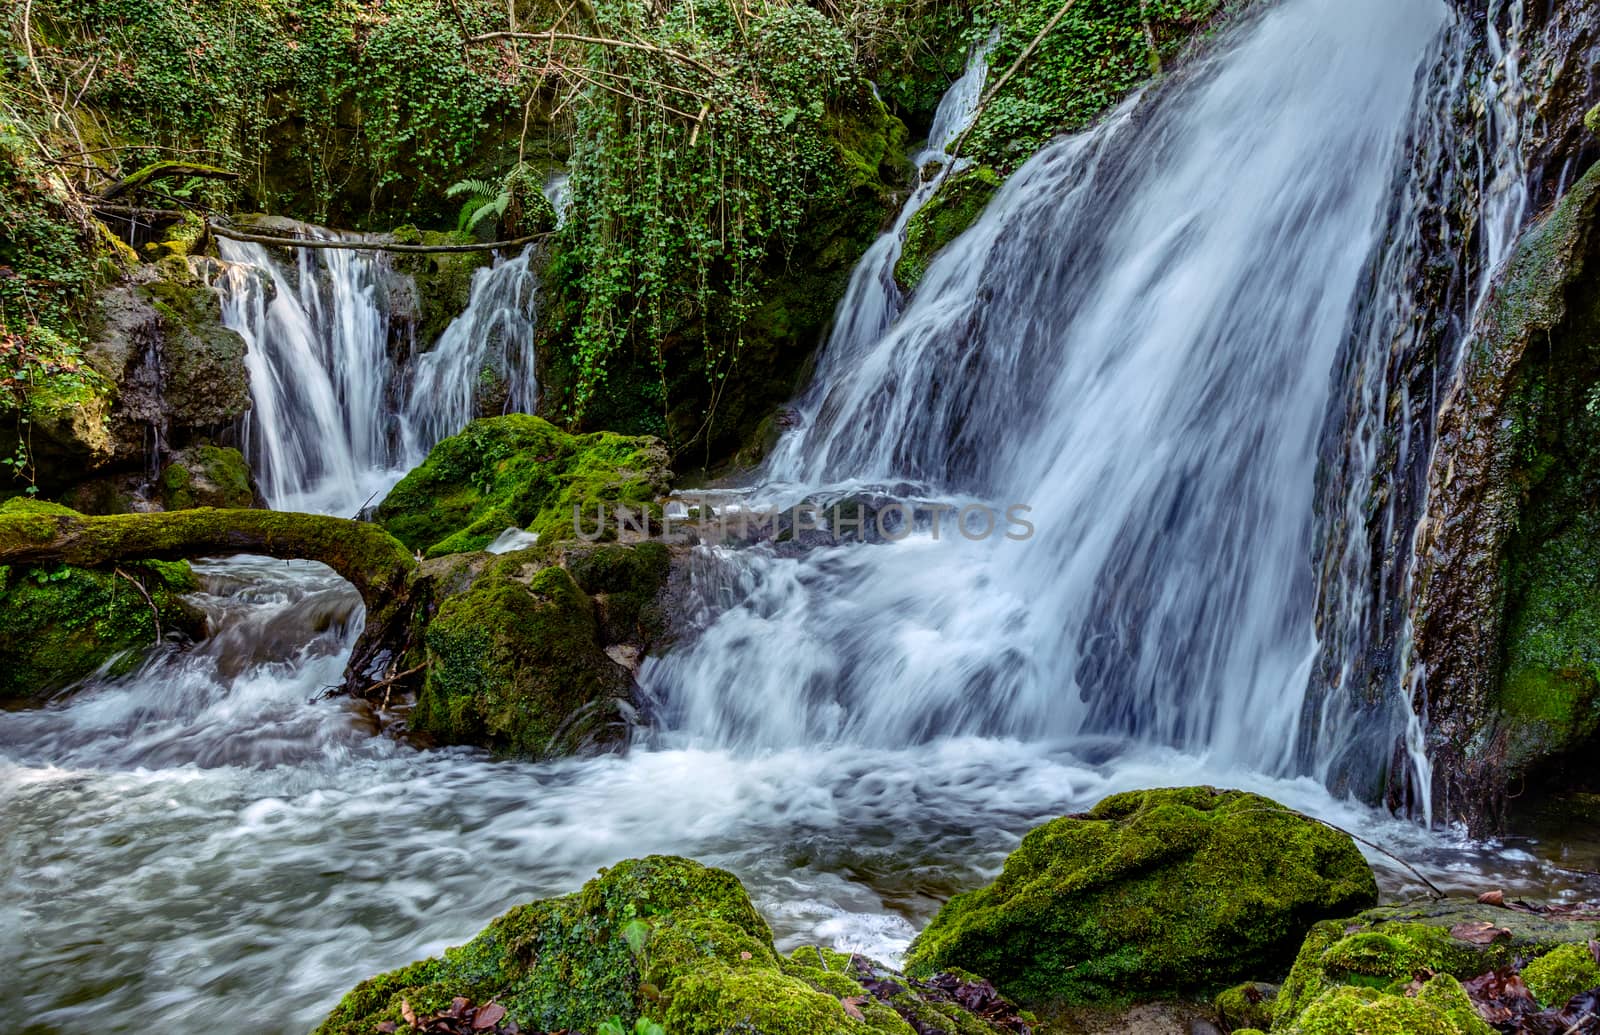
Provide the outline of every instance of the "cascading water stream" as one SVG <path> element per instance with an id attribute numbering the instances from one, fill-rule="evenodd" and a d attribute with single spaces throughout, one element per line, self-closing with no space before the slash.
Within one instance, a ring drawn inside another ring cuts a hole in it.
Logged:
<path id="1" fill-rule="evenodd" d="M 696 645 L 651 662 L 645 677 L 683 737 L 766 748 L 833 739 L 896 746 L 953 733 L 1034 737 L 1109 734 L 1192 749 L 1266 772 L 1289 771 L 1314 647 L 1313 470 L 1330 380 L 1397 163 L 1419 66 L 1447 18 L 1443 4 L 1300 0 L 1265 12 L 1246 37 L 1153 99 L 1129 104 L 1094 131 L 1053 144 L 1012 176 L 976 225 L 935 259 L 904 313 L 876 337 L 856 331 L 862 311 L 847 309 L 794 433 L 766 472 L 787 489 L 912 483 L 923 493 L 985 501 L 998 512 L 1025 503 L 1037 532 L 1025 542 L 921 534 L 899 544 L 734 559 L 761 568 L 749 598 L 714 621 Z"/>
<path id="2" fill-rule="evenodd" d="M 275 508 L 353 514 L 423 459 L 431 446 L 472 420 L 486 391 L 497 392 L 502 412 L 532 412 L 538 391 L 533 353 L 537 282 L 530 265 L 533 250 L 474 272 L 467 308 L 449 325 L 431 350 L 397 363 L 390 346 L 396 335 L 388 295 L 401 281 L 379 252 L 343 249 L 296 249 L 297 274 L 291 278 L 262 245 L 221 239 L 219 245 L 225 265 L 215 284 L 222 298 L 224 323 L 246 338 L 253 406 L 245 427 L 245 450 L 269 503 Z"/>
<path id="3" fill-rule="evenodd" d="M 1331 796 L 1317 779 L 1284 776 L 1311 652 L 1312 466 L 1333 367 L 1411 108 L 1412 82 L 1446 16 L 1437 0 L 1286 0 L 1226 35 L 1207 64 L 1179 74 L 1090 133 L 1053 144 L 1017 173 L 975 228 L 937 259 L 909 301 L 889 281 L 898 232 L 864 257 L 793 434 L 753 496 L 839 491 L 874 482 L 943 502 L 1032 505 L 1036 534 L 1025 542 L 920 533 L 894 545 L 702 553 L 699 639 L 646 671 L 661 727 L 627 754 L 529 765 L 459 749 L 421 751 L 374 732 L 371 714 L 319 693 L 341 671 L 361 609 L 354 592 L 319 566 L 241 559 L 199 566 L 213 637 L 189 650 L 158 649 L 128 676 L 97 680 L 40 710 L 0 713 L 0 949 L 5 1015 L 39 1030 L 84 1035 L 147 1030 L 305 1032 L 358 980 L 463 941 L 511 904 L 571 890 L 601 866 L 654 851 L 689 855 L 738 873 L 785 950 L 814 941 L 893 960 L 948 895 L 990 878 L 1026 829 L 1123 789 L 1210 782 L 1255 790 L 1383 842 L 1447 888 L 1570 889 L 1570 879 L 1514 845 L 1472 846 Z M 252 450 L 273 473 L 272 501 L 316 501 L 314 480 L 348 470 L 382 484 L 430 421 L 461 413 L 459 396 L 408 409 L 382 328 L 379 265 L 357 253 L 339 276 L 303 255 L 299 281 L 244 249 L 233 254 L 224 297 L 259 366 Z M 431 361 L 435 386 L 482 369 L 478 338 L 463 332 Z M 492 279 L 509 261 L 474 283 L 477 327 L 524 296 Z M 1373 856 L 1386 891 L 1415 890 L 1414 877 Z M 334 347 L 377 364 L 334 373 Z M 346 414 L 354 397 L 382 399 L 378 411 Z M 324 506 L 345 511 L 362 502 L 349 492 Z"/>

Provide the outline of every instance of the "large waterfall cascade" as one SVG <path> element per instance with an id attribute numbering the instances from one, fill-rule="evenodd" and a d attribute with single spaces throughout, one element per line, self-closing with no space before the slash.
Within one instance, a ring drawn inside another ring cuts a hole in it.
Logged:
<path id="1" fill-rule="evenodd" d="M 1422 204 L 1402 153 L 1439 99 L 1468 42 L 1440 0 L 1282 0 L 1229 30 L 1206 57 L 1080 135 L 1052 143 L 1012 176 L 974 227 L 939 255 L 908 299 L 891 278 L 907 214 L 861 261 L 792 429 L 744 500 L 880 490 L 934 504 L 1028 505 L 1036 533 L 1024 541 L 930 533 L 870 546 L 708 548 L 696 558 L 698 636 L 641 673 L 659 725 L 628 754 L 531 765 L 459 749 L 422 751 L 377 735 L 361 711 L 322 696 L 350 651 L 360 599 L 320 566 L 241 559 L 203 564 L 199 604 L 222 632 L 189 652 L 156 651 L 131 675 L 97 681 L 50 707 L 0 715 L 0 951 L 16 1014 L 42 1031 L 142 1030 L 155 1015 L 171 1030 L 307 1031 L 359 979 L 462 942 L 509 905 L 572 889 L 602 866 L 653 851 L 689 855 L 738 873 L 785 949 L 818 942 L 893 960 L 947 896 L 990 878 L 1027 828 L 1125 789 L 1196 782 L 1246 787 L 1342 825 L 1399 852 L 1443 887 L 1546 891 L 1571 879 L 1515 844 L 1482 847 L 1331 794 L 1304 755 L 1324 756 L 1346 717 L 1331 704 L 1315 745 L 1298 741 L 1316 649 L 1315 474 L 1326 414 L 1388 403 L 1366 374 L 1382 370 L 1392 334 L 1350 334 L 1359 300 L 1407 244 L 1393 214 Z M 396 354 L 385 313 L 386 265 L 366 253 L 301 251 L 290 271 L 253 246 L 226 245 L 226 319 L 247 338 L 255 395 L 247 445 L 272 504 L 349 513 L 475 411 L 468 383 L 492 366 L 515 407 L 535 398 L 531 363 L 499 349 L 528 339 L 534 317 L 526 255 L 477 274 L 470 308 L 426 355 Z M 982 89 L 982 55 L 948 97 L 924 161 L 936 164 Z M 1384 887 L 1404 894 L 1416 878 L 1374 854 Z M 1507 205 L 1506 234 L 1520 221 L 1513 190 L 1487 192 Z"/>

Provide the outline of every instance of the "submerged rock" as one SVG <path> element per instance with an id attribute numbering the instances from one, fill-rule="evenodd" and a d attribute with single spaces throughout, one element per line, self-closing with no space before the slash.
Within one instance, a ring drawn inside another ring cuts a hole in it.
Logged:
<path id="1" fill-rule="evenodd" d="M 402 543 L 431 557 L 485 548 L 510 526 L 528 530 L 546 542 L 575 538 L 574 509 L 586 510 L 590 527 L 596 507 L 652 508 L 659 518 L 657 498 L 667 492 L 669 477 L 667 452 L 656 439 L 603 433 L 569 435 L 536 416 L 511 414 L 472 422 L 464 431 L 437 444 L 423 464 L 404 477 L 377 508 L 376 520 Z"/>
<path id="2" fill-rule="evenodd" d="M 619 863 L 573 894 L 514 907 L 468 944 L 361 983 L 340 1002 L 315 1035 L 370 1035 L 386 1023 L 406 1030 L 405 1015 L 424 1016 L 447 1010 L 458 996 L 473 1004 L 497 1003 L 524 1032 L 570 1030 L 588 1033 L 614 1017 L 630 1032 L 637 1018 L 648 1017 L 674 1035 L 746 1032 L 776 1035 L 909 1035 L 941 1032 L 980 1035 L 1028 1031 L 1028 1023 L 985 983 L 964 975 L 945 975 L 920 983 L 859 957 L 818 948 L 802 948 L 786 959 L 775 951 L 770 931 L 734 875 L 676 857 L 653 856 Z"/>
<path id="3" fill-rule="evenodd" d="M 954 897 L 912 944 L 907 960 L 908 974 L 927 974 L 953 966 L 985 975 L 1007 994 L 1028 1005 L 1070 1004 L 1212 990 L 1241 979 L 1282 975 L 1307 929 L 1320 920 L 1347 915 L 1376 902 L 1377 888 L 1371 871 L 1350 837 L 1255 794 L 1199 787 L 1132 792 L 1107 798 L 1088 813 L 1055 820 L 1028 833 L 993 885 Z"/>

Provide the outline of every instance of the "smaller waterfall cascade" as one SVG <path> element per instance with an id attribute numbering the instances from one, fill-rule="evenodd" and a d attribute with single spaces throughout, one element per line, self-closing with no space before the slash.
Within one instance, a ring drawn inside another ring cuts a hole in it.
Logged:
<path id="1" fill-rule="evenodd" d="M 946 92 L 936 110 L 925 148 L 913 157 L 919 171 L 918 184 L 887 231 L 881 234 L 854 268 L 845 296 L 837 306 L 833 328 L 819 356 L 819 370 L 810 388 L 795 405 L 805 422 L 815 419 L 827 386 L 835 382 L 860 352 L 880 339 L 896 318 L 905 302 L 893 272 L 902 252 L 907 226 L 915 214 L 935 195 L 948 177 L 969 165 L 965 159 L 952 158 L 948 150 L 960 139 L 976 116 L 987 76 L 989 53 L 997 38 L 993 37 L 973 50 L 962 75 Z M 766 463 L 770 481 L 797 481 L 801 467 L 798 436 L 787 436 Z"/>
<path id="2" fill-rule="evenodd" d="M 529 267 L 534 251 L 530 245 L 520 256 L 475 272 L 468 307 L 443 333 L 434 348 L 416 358 L 401 421 L 405 460 L 410 467 L 421 461 L 434 443 L 457 432 L 476 415 L 484 389 L 495 388 L 503 395 L 500 412 L 532 412 L 537 402 L 538 389 L 533 343 L 536 326 L 536 277 Z"/>
<path id="3" fill-rule="evenodd" d="M 369 253 L 338 249 L 297 251 L 298 275 L 292 280 L 261 245 L 220 239 L 218 248 L 227 264 L 216 284 L 222 299 L 224 323 L 242 335 L 247 343 L 246 365 L 251 379 L 252 409 L 245 421 L 245 450 L 270 505 L 282 509 L 335 509 L 349 512 L 359 506 L 371 472 L 389 465 L 386 393 L 395 373 L 388 347 L 389 325 L 380 295 L 386 267 Z"/>
<path id="4" fill-rule="evenodd" d="M 246 339 L 253 408 L 246 420 L 243 446 L 269 504 L 275 508 L 353 514 L 423 459 L 436 441 L 461 430 L 492 391 L 501 412 L 532 411 L 538 394 L 534 355 L 537 281 L 530 267 L 531 251 L 474 272 L 468 307 L 447 327 L 432 350 L 411 356 L 398 340 L 390 297 L 404 282 L 381 253 L 349 249 L 296 249 L 293 275 L 262 245 L 222 240 L 219 245 L 225 265 L 214 285 L 221 295 L 224 323 Z M 312 230 L 315 237 L 333 238 L 329 231 Z"/>

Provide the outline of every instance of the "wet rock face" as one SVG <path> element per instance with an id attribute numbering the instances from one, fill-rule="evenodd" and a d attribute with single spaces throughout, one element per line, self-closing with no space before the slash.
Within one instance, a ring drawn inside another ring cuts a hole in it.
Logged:
<path id="1" fill-rule="evenodd" d="M 952 898 L 910 947 L 906 971 L 915 976 L 953 967 L 982 974 L 1025 1005 L 1041 1008 L 1214 990 L 1245 978 L 1277 978 L 1287 970 L 1302 936 L 1318 920 L 1348 915 L 1376 902 L 1377 889 L 1371 872 L 1351 838 L 1257 795 L 1200 787 L 1133 792 L 1108 798 L 1086 814 L 1060 818 L 1030 832 L 993 885 Z"/>
<path id="2" fill-rule="evenodd" d="M 117 386 L 109 417 L 114 463 L 123 466 L 145 465 L 169 448 L 181 448 L 196 439 L 226 432 L 250 407 L 249 382 L 244 362 L 246 347 L 240 335 L 222 325 L 220 305 L 214 293 L 179 258 L 140 268 L 129 280 L 107 290 L 98 299 L 98 324 L 87 352 L 90 363 Z"/>
<path id="3" fill-rule="evenodd" d="M 730 1032 L 762 1032 L 789 1035 L 909 1035 L 938 1032 L 978 1035 L 1027 1034 L 1030 1025 L 983 980 L 953 973 L 918 982 L 862 957 L 808 946 L 785 958 L 774 950 L 771 934 L 734 875 L 681 858 L 653 856 L 620 862 L 573 894 L 514 907 L 467 945 L 363 982 L 342 1000 L 315 1035 L 370 1035 L 373 1031 L 408 1030 L 407 1014 L 420 1018 L 447 1012 L 461 999 L 482 1018 L 485 1003 L 504 1007 L 494 1016 L 527 1032 L 592 1031 L 614 1017 L 630 1032 L 637 1018 L 646 1017 L 674 1035 L 719 1035 Z"/>
<path id="4" fill-rule="evenodd" d="M 1446 814 L 1462 817 L 1480 833 L 1499 827 L 1507 787 L 1588 741 L 1600 722 L 1600 554 L 1594 549 L 1593 500 L 1600 497 L 1600 457 L 1592 446 L 1600 427 L 1594 393 L 1600 372 L 1600 167 L 1577 183 L 1560 204 L 1524 235 L 1470 341 L 1457 389 L 1442 407 L 1417 573 L 1417 652 L 1427 665 L 1431 744 Z"/>

